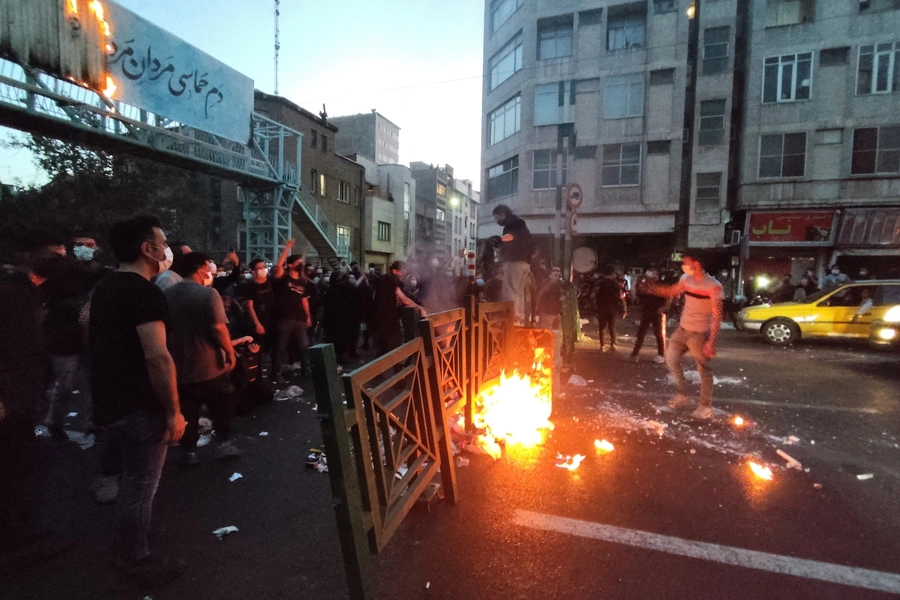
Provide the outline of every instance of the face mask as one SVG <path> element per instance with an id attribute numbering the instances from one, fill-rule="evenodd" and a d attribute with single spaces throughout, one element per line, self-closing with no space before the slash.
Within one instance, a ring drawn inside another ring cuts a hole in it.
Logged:
<path id="1" fill-rule="evenodd" d="M 835 269 L 831 271 L 833 275 L 837 275 L 841 272 L 837 269 Z"/>
<path id="2" fill-rule="evenodd" d="M 95 252 L 95 249 L 84 246 L 75 246 L 73 250 L 73 254 L 78 260 L 86 262 L 93 260 Z"/>
<path id="3" fill-rule="evenodd" d="M 435 258 L 431 260 L 431 264 L 434 268 L 435 267 L 439 266 L 440 262 L 439 259 Z"/>
<path id="4" fill-rule="evenodd" d="M 167 246 L 164 251 L 164 260 L 158 260 L 158 273 L 166 272 L 171 266 L 173 262 L 174 256 L 172 249 Z"/>
<path id="5" fill-rule="evenodd" d="M 253 274 L 251 273 L 247 273 L 243 276 L 245 280 L 249 280 L 253 279 Z"/>
<path id="6" fill-rule="evenodd" d="M 261 268 L 263 269 L 259 269 L 255 272 L 258 278 L 263 278 L 267 277 L 268 273 L 268 268 Z"/>
<path id="7" fill-rule="evenodd" d="M 415 287 L 417 284 L 417 280 L 415 279 L 411 279 L 410 282 L 411 286 Z"/>
<path id="8" fill-rule="evenodd" d="M 484 284 L 484 280 L 479 278 L 480 279 L 476 279 L 476 284 L 480 286 L 483 286 Z"/>
<path id="9" fill-rule="evenodd" d="M 373 268 L 369 268 L 369 273 L 374 273 L 375 271 L 375 269 Z"/>
<path id="10" fill-rule="evenodd" d="M 325 283 L 329 283 L 330 281 L 330 277 L 324 277 L 323 280 Z"/>
<path id="11" fill-rule="evenodd" d="M 356 279 L 354 277 L 350 277 L 348 280 L 348 281 L 350 284 L 354 284 L 356 283 Z"/>

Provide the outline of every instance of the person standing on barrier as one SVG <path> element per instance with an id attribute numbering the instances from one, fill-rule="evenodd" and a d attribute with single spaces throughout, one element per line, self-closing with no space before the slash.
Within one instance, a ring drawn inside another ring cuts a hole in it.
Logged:
<path id="1" fill-rule="evenodd" d="M 678 328 L 669 341 L 669 346 L 666 352 L 666 363 L 675 380 L 676 394 L 668 405 L 675 410 L 688 406 L 684 376 L 681 366 L 681 357 L 688 351 L 696 363 L 701 378 L 700 401 L 698 407 L 691 416 L 695 419 L 710 420 L 714 414 L 712 406 L 713 373 L 709 363 L 715 355 L 715 347 L 723 312 L 723 287 L 716 279 L 706 273 L 701 262 L 692 256 L 685 255 L 682 265 L 683 275 L 675 285 L 654 284 L 647 286 L 647 293 L 672 298 L 684 295 L 684 305 Z"/>
<path id="2" fill-rule="evenodd" d="M 379 278 L 376 284 L 374 303 L 374 332 L 378 346 L 379 355 L 384 355 L 403 344 L 403 333 L 401 325 L 401 306 L 407 306 L 415 308 L 423 316 L 427 315 L 425 309 L 417 304 L 406 296 L 403 291 L 403 282 L 406 272 L 406 264 L 401 261 L 396 261 L 390 265 L 388 274 Z"/>
<path id="3" fill-rule="evenodd" d="M 503 232 L 501 238 L 501 257 L 503 265 L 503 285 L 501 293 L 501 300 L 514 302 L 516 324 L 525 324 L 526 314 L 525 297 L 531 271 L 531 258 L 534 251 L 534 245 L 529 229 L 523 220 L 514 214 L 508 206 L 502 204 L 495 207 L 492 212 L 498 225 L 503 226 Z"/>

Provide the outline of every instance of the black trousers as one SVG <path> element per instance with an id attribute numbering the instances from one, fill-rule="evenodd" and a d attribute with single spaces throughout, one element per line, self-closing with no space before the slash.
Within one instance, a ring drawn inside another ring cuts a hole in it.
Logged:
<path id="1" fill-rule="evenodd" d="M 182 414 L 187 424 L 184 434 L 180 442 L 183 449 L 187 451 L 192 451 L 196 450 L 199 434 L 198 428 L 201 406 L 206 405 L 209 410 L 214 429 L 218 439 L 223 440 L 227 439 L 230 432 L 230 427 L 236 406 L 236 396 L 231 379 L 231 373 L 227 373 L 216 378 L 203 382 L 178 386 Z"/>
<path id="2" fill-rule="evenodd" d="M 642 313 L 634 347 L 632 352 L 632 356 L 638 356 L 648 330 L 652 327 L 657 343 L 657 351 L 659 356 L 665 356 L 666 337 L 665 322 L 665 315 L 654 312 L 652 313 Z"/>
<path id="3" fill-rule="evenodd" d="M 618 314 L 614 312 L 603 311 L 605 312 L 598 312 L 598 318 L 599 340 L 601 348 L 604 346 L 604 329 L 608 330 L 610 339 L 610 347 L 616 347 L 616 336 L 615 325 Z"/>

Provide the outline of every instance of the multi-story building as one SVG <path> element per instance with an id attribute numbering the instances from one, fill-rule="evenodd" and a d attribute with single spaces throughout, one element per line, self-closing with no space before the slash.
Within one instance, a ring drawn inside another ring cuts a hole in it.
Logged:
<path id="1" fill-rule="evenodd" d="M 472 189 L 474 184 L 469 180 L 453 179 L 451 184 L 448 221 L 450 225 L 451 250 L 454 255 L 462 249 L 469 251 L 474 251 L 476 246 L 476 230 L 477 208 L 480 201 L 480 193 Z"/>
<path id="2" fill-rule="evenodd" d="M 384 274 L 392 261 L 405 259 L 409 252 L 412 242 L 413 205 L 416 191 L 416 183 L 409 168 L 398 164 L 377 164 L 363 155 L 357 154 L 350 157 L 366 168 L 366 190 L 364 202 L 365 207 L 363 241 L 364 253 L 361 261 L 364 265 L 375 264 Z"/>
<path id="3" fill-rule="evenodd" d="M 416 181 L 415 212 L 415 245 L 425 247 L 432 251 L 440 258 L 448 258 L 451 254 L 451 225 L 448 212 L 450 188 L 453 177 L 453 169 L 448 165 L 437 167 L 421 162 L 412 162 L 410 166 L 413 177 Z"/>
<path id="4" fill-rule="evenodd" d="M 285 98 L 256 91 L 254 110 L 303 134 L 303 145 L 301 153 L 301 177 L 303 198 L 318 211 L 320 220 L 329 231 L 334 228 L 337 257 L 341 259 L 360 259 L 362 248 L 363 208 L 361 204 L 362 189 L 365 183 L 365 167 L 336 152 L 333 143 L 339 130 L 334 124 L 304 109 Z M 314 232 L 304 233 L 303 228 L 312 226 L 310 219 L 294 210 L 294 236 L 301 252 Z M 317 262 L 322 250 L 312 242 L 308 258 L 311 264 Z M 295 150 L 289 146 L 285 148 L 286 160 L 297 160 L 291 154 Z"/>
<path id="5" fill-rule="evenodd" d="M 502 202 L 526 219 L 547 257 L 554 253 L 550 241 L 563 224 L 556 209 L 564 204 L 560 188 L 575 182 L 584 190 L 574 245 L 594 248 L 602 261 L 636 265 L 667 259 L 673 249 L 707 248 L 714 267 L 745 265 L 745 275 L 766 271 L 771 275 L 796 275 L 810 267 L 820 270 L 834 259 L 851 271 L 862 265 L 881 275 L 896 267 L 900 246 L 900 8 L 896 0 L 755 0 L 650 0 L 646 2 L 489 0 L 486 4 L 483 150 L 484 208 L 479 217 L 479 238 L 497 233 L 490 211 Z"/>
<path id="6" fill-rule="evenodd" d="M 397 164 L 399 160 L 399 140 L 400 128 L 395 124 L 373 109 L 371 113 L 364 113 L 353 115 L 328 118 L 330 122 L 338 127 L 335 143 L 336 152 L 343 155 L 358 153 L 369 158 L 379 164 Z"/>
<path id="7" fill-rule="evenodd" d="M 745 280 L 755 274 L 799 276 L 807 267 L 822 271 L 836 261 L 852 278 L 863 265 L 878 276 L 900 276 L 900 18 L 900 3 L 890 0 L 803 0 L 775 2 L 771 0 L 749 6 L 746 46 L 746 91 L 736 209 L 746 212 Z"/>

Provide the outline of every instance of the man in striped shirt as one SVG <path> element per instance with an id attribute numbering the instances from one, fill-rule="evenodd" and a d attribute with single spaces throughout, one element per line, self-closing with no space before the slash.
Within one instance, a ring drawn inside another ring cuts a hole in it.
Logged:
<path id="1" fill-rule="evenodd" d="M 665 361 L 675 379 L 676 393 L 668 405 L 675 410 L 688 406 L 684 376 L 681 366 L 681 357 L 688 351 L 696 363 L 701 379 L 699 407 L 690 415 L 695 419 L 710 420 L 713 416 L 712 402 L 713 374 L 709 363 L 715 355 L 715 347 L 723 312 L 724 289 L 716 279 L 706 273 L 701 262 L 694 257 L 685 254 L 682 265 L 683 275 L 675 286 L 653 285 L 648 287 L 648 293 L 665 297 L 684 295 L 684 307 L 678 329 L 670 338 Z"/>

